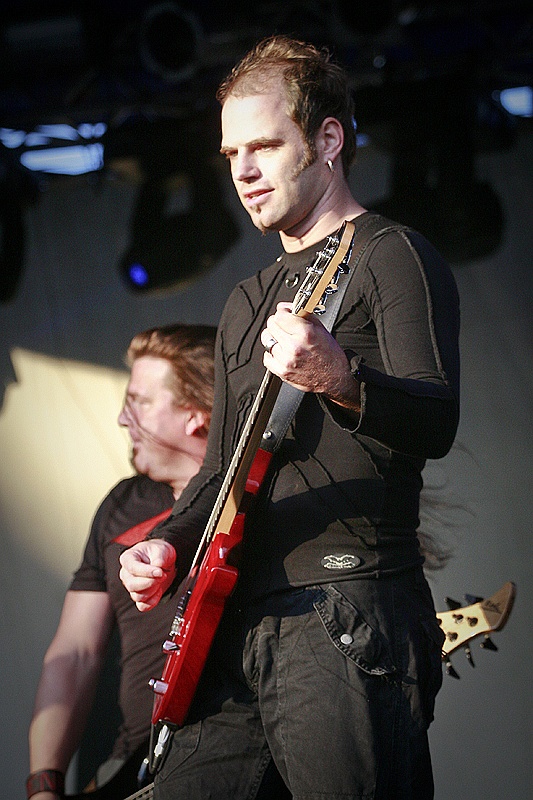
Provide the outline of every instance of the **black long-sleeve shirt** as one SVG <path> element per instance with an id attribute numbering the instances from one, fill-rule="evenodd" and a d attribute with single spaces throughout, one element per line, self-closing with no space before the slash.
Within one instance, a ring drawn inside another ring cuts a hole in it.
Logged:
<path id="1" fill-rule="evenodd" d="M 319 396 L 306 393 L 284 442 L 274 457 L 254 507 L 247 515 L 240 583 L 249 598 L 285 588 L 362 577 L 372 577 L 399 572 L 421 562 L 416 535 L 424 459 L 443 457 L 452 445 L 459 419 L 459 304 L 455 282 L 447 264 L 419 233 L 398 229 L 377 239 L 367 250 L 350 281 L 333 332 L 361 385 L 362 412 L 356 416 Z M 187 572 L 186 551 L 191 557 L 208 518 L 264 372 L 260 334 L 279 301 L 288 301 L 322 243 L 299 253 L 282 255 L 275 263 L 235 287 L 224 310 L 219 329 L 215 369 L 215 402 L 204 466 L 183 493 L 168 521 L 151 535 L 168 539 L 179 551 L 178 578 Z M 355 219 L 356 229 L 369 218 L 366 213 Z"/>

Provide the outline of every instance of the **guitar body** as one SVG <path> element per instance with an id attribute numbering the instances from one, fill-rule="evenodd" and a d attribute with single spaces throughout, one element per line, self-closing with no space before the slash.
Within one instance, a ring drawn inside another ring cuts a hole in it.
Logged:
<path id="1" fill-rule="evenodd" d="M 177 622 L 175 635 L 170 637 L 164 646 L 168 653 L 160 681 L 150 682 L 155 693 L 152 718 L 152 723 L 169 722 L 179 726 L 183 725 L 228 598 L 233 591 L 238 577 L 238 563 L 244 530 L 245 514 L 242 509 L 235 514 L 228 531 L 218 530 L 208 548 L 205 556 L 194 579 L 194 589 L 191 593 L 184 612 Z M 271 459 L 271 453 L 258 449 L 246 482 L 246 489 L 241 504 L 244 510 L 259 489 Z"/>
<path id="2" fill-rule="evenodd" d="M 226 600 L 233 591 L 238 575 L 238 570 L 226 564 L 222 554 L 226 554 L 239 544 L 242 538 L 243 517 L 239 514 L 229 535 L 218 533 L 209 548 L 196 580 L 195 591 L 188 604 L 181 627 L 171 645 L 177 648 L 169 652 L 163 670 L 161 680 L 154 683 L 152 687 L 155 693 L 152 722 L 169 721 L 178 725 L 183 724 L 224 609 Z M 179 691 L 174 691 L 175 686 L 179 686 Z"/>

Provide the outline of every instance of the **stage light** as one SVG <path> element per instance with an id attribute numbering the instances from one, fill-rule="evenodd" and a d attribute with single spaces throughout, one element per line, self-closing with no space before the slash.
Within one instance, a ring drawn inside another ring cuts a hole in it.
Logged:
<path id="1" fill-rule="evenodd" d="M 498 249 L 501 243 L 504 225 L 503 209 L 497 194 L 488 183 L 479 179 L 476 173 L 477 117 L 476 95 L 465 74 L 460 73 L 413 83 L 398 83 L 384 87 L 374 98 L 375 105 L 388 109 L 387 133 L 382 135 L 392 156 L 389 195 L 373 205 L 374 210 L 418 230 L 428 238 L 452 265 L 486 257 Z"/>
<path id="2" fill-rule="evenodd" d="M 529 118 L 533 118 L 533 88 L 530 86 L 519 86 L 507 88 L 495 93 L 499 100 L 502 106 L 506 111 L 514 116 Z"/>
<path id="3" fill-rule="evenodd" d="M 79 175 L 97 171 L 102 169 L 104 161 L 103 145 L 101 141 L 106 129 L 106 123 L 81 123 L 76 126 L 65 124 L 54 124 L 38 125 L 31 131 L 16 130 L 7 128 L 0 128 L 0 141 L 8 149 L 15 151 L 21 165 L 32 172 L 67 175 Z"/>
<path id="4" fill-rule="evenodd" d="M 120 271 L 129 288 L 136 293 L 162 293 L 186 287 L 216 264 L 238 237 L 238 230 L 229 213 L 217 204 L 216 208 L 196 208 L 184 214 L 161 217 L 143 230 L 144 235 L 133 232 L 133 242 L 121 259 Z M 216 189 L 213 201 L 216 203 Z"/>
<path id="5" fill-rule="evenodd" d="M 408 225 L 423 233 L 454 267 L 467 262 L 487 257 L 499 249 L 501 244 L 505 219 L 501 203 L 495 191 L 487 182 L 481 181 L 471 175 L 466 180 L 456 172 L 450 174 L 444 182 L 440 180 L 434 186 L 428 181 L 428 173 L 419 174 L 409 154 L 401 151 L 394 155 L 392 174 L 391 191 L 387 197 L 371 207 L 387 217 Z M 408 186 L 397 176 L 402 173 L 410 174 L 411 178 Z"/>
<path id="6" fill-rule="evenodd" d="M 145 289 L 150 280 L 149 273 L 141 263 L 125 258 L 123 261 L 123 267 L 126 277 L 132 285 L 140 290 Z"/>
<path id="7" fill-rule="evenodd" d="M 239 232 L 237 225 L 225 204 L 219 175 L 216 126 L 218 117 L 211 111 L 197 113 L 189 119 L 133 119 L 116 131 L 110 131 L 105 148 L 108 168 L 118 170 L 137 182 L 137 196 L 130 222 L 130 244 L 120 260 L 119 270 L 128 287 L 136 293 L 156 293 L 182 288 L 213 267 L 238 238 Z"/>
<path id="8" fill-rule="evenodd" d="M 170 83 L 177 83 L 189 79 L 196 71 L 203 44 L 203 31 L 199 20 L 193 12 L 182 9 L 176 2 L 166 2 L 154 5 L 145 12 L 140 25 L 140 55 L 146 68 Z"/>

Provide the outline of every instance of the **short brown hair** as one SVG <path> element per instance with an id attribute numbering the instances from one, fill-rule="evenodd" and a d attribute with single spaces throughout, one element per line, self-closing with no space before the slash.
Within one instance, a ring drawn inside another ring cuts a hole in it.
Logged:
<path id="1" fill-rule="evenodd" d="M 344 130 L 344 143 L 342 153 L 343 170 L 346 177 L 356 156 L 356 138 L 353 100 L 345 71 L 332 61 L 328 51 L 283 35 L 276 35 L 262 40 L 236 65 L 219 87 L 216 96 L 222 106 L 229 95 L 245 96 L 266 91 L 272 83 L 272 79 L 281 72 L 286 90 L 291 118 L 299 127 L 312 156 L 316 158 L 315 137 L 324 119 L 329 116 L 338 119 Z"/>
<path id="2" fill-rule="evenodd" d="M 213 403 L 214 383 L 214 347 L 216 330 L 214 326 L 175 324 L 149 329 L 134 336 L 128 348 L 126 358 L 127 364 L 131 367 L 135 360 L 144 356 L 150 356 L 167 360 L 172 368 L 172 377 L 169 388 L 173 391 L 176 404 L 182 406 L 191 406 L 204 411 L 210 415 Z"/>

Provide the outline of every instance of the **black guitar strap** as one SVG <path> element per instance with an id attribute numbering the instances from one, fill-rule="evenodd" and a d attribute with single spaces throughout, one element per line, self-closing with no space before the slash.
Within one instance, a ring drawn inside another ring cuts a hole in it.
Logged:
<path id="1" fill-rule="evenodd" d="M 405 226 L 391 222 L 380 215 L 368 212 L 360 227 L 354 234 L 347 259 L 349 270 L 340 276 L 337 291 L 329 296 L 326 306 L 326 311 L 320 316 L 320 320 L 328 332 L 332 330 L 348 286 L 370 244 L 382 235 L 392 231 L 405 230 Z M 263 436 L 261 448 L 272 454 L 278 449 L 303 398 L 304 392 L 284 382 L 281 387 Z"/>

